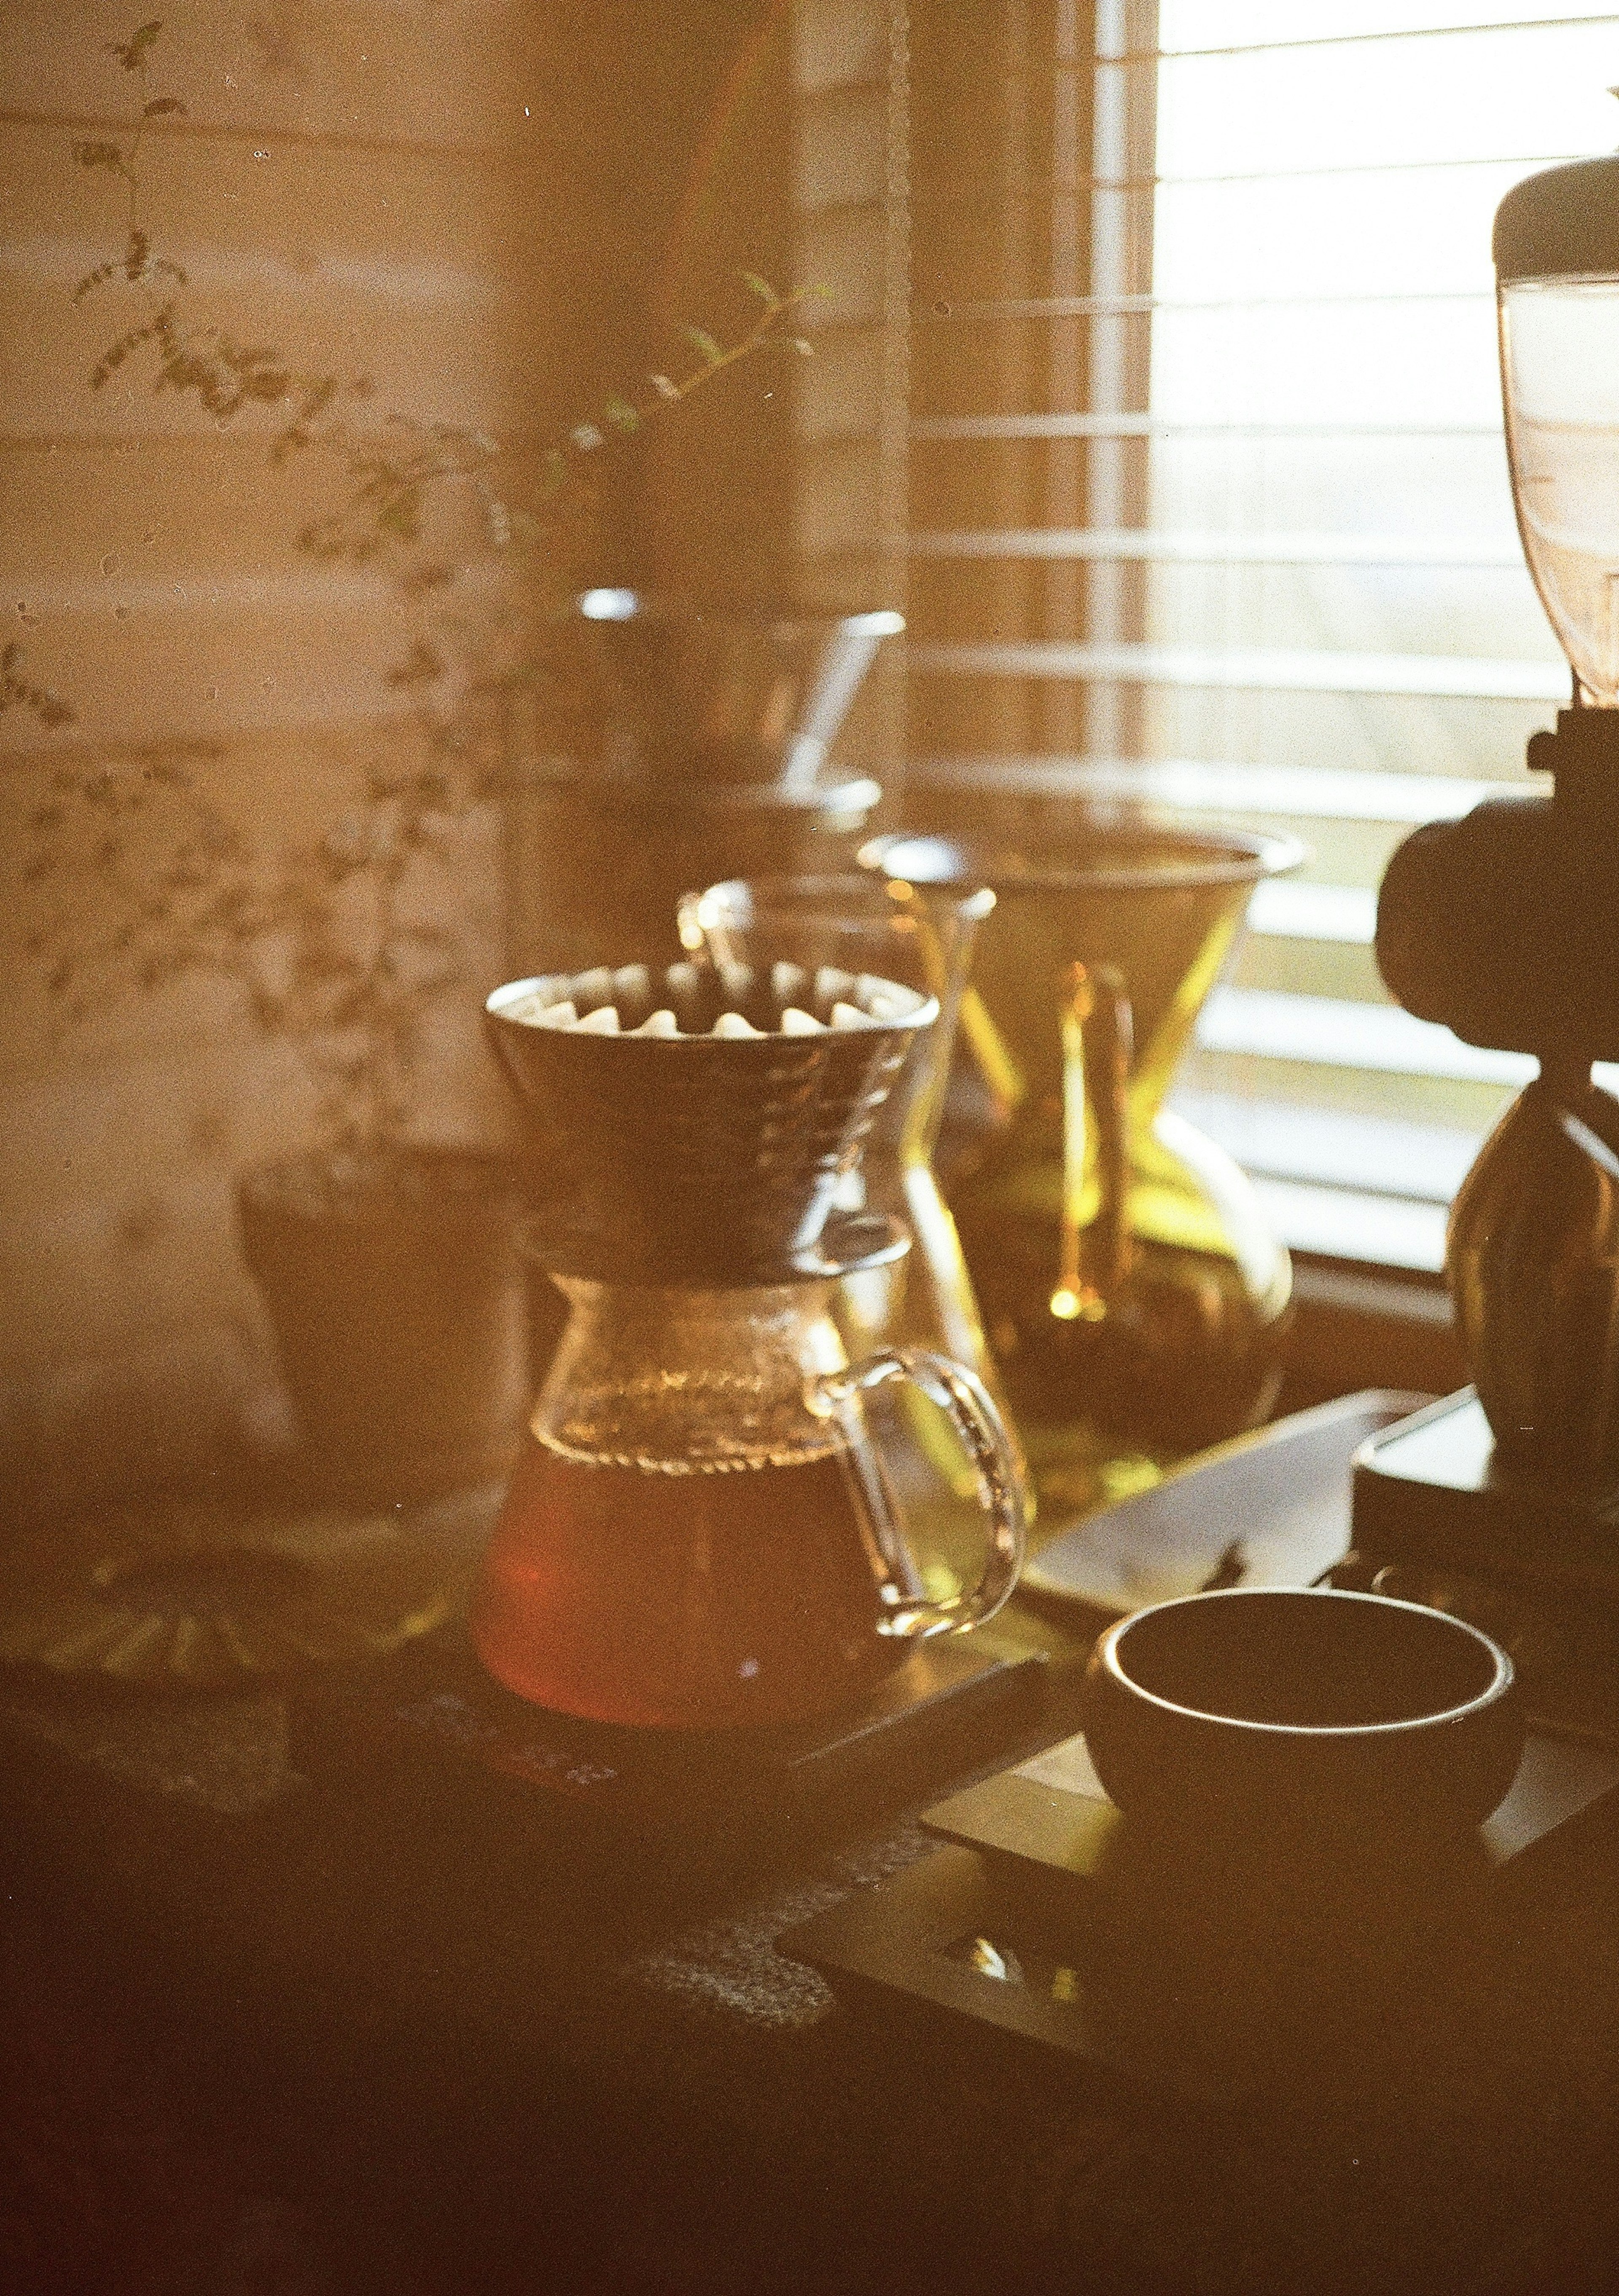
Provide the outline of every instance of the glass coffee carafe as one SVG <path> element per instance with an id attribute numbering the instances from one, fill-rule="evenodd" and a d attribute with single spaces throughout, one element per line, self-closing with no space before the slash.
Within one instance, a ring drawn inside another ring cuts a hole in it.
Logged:
<path id="1" fill-rule="evenodd" d="M 937 1000 L 940 1017 L 930 1029 L 916 1032 L 848 1178 L 845 1208 L 876 1211 L 900 1218 L 911 1233 L 912 1250 L 900 1259 L 851 1277 L 838 1289 L 834 1311 L 850 1345 L 867 1346 L 880 1341 L 932 1347 L 967 1363 L 993 1391 L 995 1373 L 961 1247 L 933 1168 L 959 1009 L 977 931 L 995 904 L 988 888 L 931 889 L 925 899 L 910 884 L 852 873 L 818 876 L 768 876 L 717 883 L 682 900 L 678 916 L 682 942 L 696 957 L 717 965 L 765 965 L 785 959 L 813 971 L 826 965 L 894 979 Z"/>
<path id="2" fill-rule="evenodd" d="M 882 1349 L 853 1365 L 828 1308 L 835 1285 L 902 1254 L 905 1234 L 882 1216 L 837 1211 L 862 1140 L 916 1032 L 936 1019 L 936 1003 L 900 983 L 778 964 L 769 971 L 677 965 L 655 978 L 639 966 L 513 984 L 489 1000 L 491 1031 L 535 1122 L 550 1185 L 534 1232 L 571 1311 L 485 1563 L 472 1616 L 474 1642 L 489 1671 L 520 1694 L 557 1710 L 614 1723 L 694 1728 L 791 1721 L 858 1702 L 925 1637 L 959 1631 L 994 1613 L 1012 1587 L 1021 1559 L 1023 1501 L 1017 1465 L 992 1403 L 970 1369 L 931 1350 Z M 941 1600 L 931 1597 L 867 1410 L 867 1397 L 911 1382 L 954 1427 L 990 1528 L 990 1550 L 974 1587 Z"/>
<path id="3" fill-rule="evenodd" d="M 963 1004 L 945 1185 L 1007 1394 L 1040 1496 L 1042 1532 L 1155 1480 L 1167 1463 L 1260 1421 L 1277 1394 L 1291 1286 L 1289 1263 L 1239 1168 L 1164 1102 L 1201 1007 L 1235 941 L 1253 883 L 1303 857 L 1292 841 L 1160 825 L 1143 816 L 1103 814 L 1071 798 L 974 791 L 952 813 L 940 799 L 941 832 L 879 840 L 864 857 L 885 877 L 946 903 L 965 885 L 990 884 L 997 906 L 980 931 Z"/>
<path id="4" fill-rule="evenodd" d="M 988 888 L 933 889 L 925 899 L 910 884 L 855 872 L 839 874 L 763 876 L 717 883 L 682 900 L 678 916 L 682 941 L 697 960 L 719 966 L 788 962 L 893 978 L 937 1000 L 941 1014 L 932 1028 L 916 1032 L 845 1184 L 844 1209 L 880 1213 L 900 1222 L 912 1241 L 906 1255 L 851 1272 L 833 1289 L 830 1309 L 848 1351 L 857 1357 L 879 1345 L 931 1349 L 969 1366 L 1007 1415 L 959 1237 L 932 1164 L 949 1080 L 951 1049 L 975 935 L 996 899 Z M 922 1388 L 909 1386 L 872 1402 L 883 1423 L 891 1478 L 919 1529 L 925 1524 L 924 1575 L 930 1591 L 946 1598 L 974 1573 L 979 1541 L 975 1483 L 950 1422 Z"/>

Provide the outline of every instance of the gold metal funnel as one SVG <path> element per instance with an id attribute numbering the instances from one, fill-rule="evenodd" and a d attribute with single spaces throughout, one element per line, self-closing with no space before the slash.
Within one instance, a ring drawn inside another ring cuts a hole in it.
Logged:
<path id="1" fill-rule="evenodd" d="M 977 788 L 957 800 L 928 793 L 939 832 L 883 840 L 867 851 L 888 876 L 944 892 L 966 882 L 993 886 L 997 906 L 979 933 L 959 1035 L 971 1067 L 957 1096 L 976 1116 L 949 1136 L 944 1179 L 1003 1381 L 1035 1472 L 1046 1535 L 1087 1508 L 1154 1480 L 1165 1463 L 1257 1422 L 1275 1398 L 1291 1284 L 1290 1266 L 1238 1168 L 1163 1103 L 1202 1007 L 1233 947 L 1254 883 L 1303 859 L 1293 840 L 1163 825 L 1144 817 L 1103 816 L 1074 799 L 1004 797 Z"/>

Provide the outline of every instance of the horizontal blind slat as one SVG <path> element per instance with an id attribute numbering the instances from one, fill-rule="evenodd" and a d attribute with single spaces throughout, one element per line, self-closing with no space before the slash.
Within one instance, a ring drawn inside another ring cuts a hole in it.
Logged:
<path id="1" fill-rule="evenodd" d="M 1087 795 L 1104 800 L 1155 801 L 1177 810 L 1417 825 L 1436 819 L 1458 817 L 1487 796 L 1500 794 L 1500 784 L 1476 779 L 1351 769 L 1186 759 L 1089 759 L 1005 756 L 992 758 L 933 758 L 919 760 L 914 771 L 920 784 Z M 1536 785 L 1524 782 L 1522 790 L 1532 794 Z"/>
<path id="2" fill-rule="evenodd" d="M 1281 880 L 1261 883 L 1252 896 L 1246 914 L 1249 931 L 1269 938 L 1334 941 L 1350 945 L 1370 946 L 1374 939 L 1377 898 L 1368 889 Z"/>
<path id="3" fill-rule="evenodd" d="M 1436 1274 L 1443 1268 L 1447 1216 L 1443 1207 L 1344 1189 L 1320 1187 L 1258 1177 L 1253 1183 L 1262 1210 L 1291 1251 Z"/>
<path id="4" fill-rule="evenodd" d="M 1061 320 L 1100 316 L 1147 316 L 1181 312 L 1233 312 L 1255 309 L 1342 308 L 1370 305 L 1493 302 L 1493 291 L 1476 287 L 1461 289 L 1403 289 L 1372 291 L 1295 295 L 1237 295 L 1220 297 L 1180 297 L 1144 294 L 967 299 L 949 304 L 936 315 L 940 322 L 1007 320 Z"/>
<path id="5" fill-rule="evenodd" d="M 1280 1099 L 1253 1100 L 1187 1086 L 1171 1094 L 1173 1107 L 1255 1175 L 1315 1185 L 1349 1187 L 1438 1204 L 1449 1204 L 1482 1144 L 1483 1133 L 1388 1117 L 1327 1111 Z"/>
<path id="6" fill-rule="evenodd" d="M 1439 39 L 1485 30 L 1509 33 L 1588 27 L 1619 20 L 1610 12 L 1563 11 L 1543 14 L 1520 13 L 1497 19 L 1475 7 L 1453 22 L 1397 23 L 1374 28 L 1352 27 L 1287 37 L 1229 42 L 1163 41 L 1157 49 L 1128 49 L 1108 61 L 1131 64 L 1156 62 L 1161 57 L 1179 61 L 1272 53 L 1385 43 Z"/>
<path id="7" fill-rule="evenodd" d="M 1149 529 L 1110 529 L 1048 528 L 913 532 L 908 545 L 912 556 L 946 558 L 1346 566 L 1444 566 L 1471 570 L 1508 570 L 1528 576 L 1516 535 L 1495 544 L 1435 535 L 1191 532 Z"/>
<path id="8" fill-rule="evenodd" d="M 1197 1043 L 1210 1051 L 1258 1054 L 1273 1059 L 1520 1086 L 1537 1074 L 1537 1062 L 1526 1055 L 1472 1046 L 1439 1024 L 1424 1021 L 1396 1007 L 1353 1004 L 1278 991 L 1220 987 L 1209 1000 L 1198 1022 Z"/>
<path id="9" fill-rule="evenodd" d="M 1448 656 L 1316 652 L 1232 647 L 1222 651 L 1178 648 L 1132 643 L 1099 646 L 1031 640 L 1005 644 L 920 644 L 908 648 L 910 670 L 951 676 L 1110 680 L 1155 686 L 1565 701 L 1569 693 L 1569 673 L 1560 662 L 1504 660 Z"/>
<path id="10" fill-rule="evenodd" d="M 918 418 L 909 425 L 913 441 L 964 441 L 1104 439 L 1324 439 L 1500 438 L 1500 420 L 1424 423 L 1324 422 L 1310 422 L 1177 420 L 1144 412 L 1117 414 L 1040 413 L 955 415 Z"/>

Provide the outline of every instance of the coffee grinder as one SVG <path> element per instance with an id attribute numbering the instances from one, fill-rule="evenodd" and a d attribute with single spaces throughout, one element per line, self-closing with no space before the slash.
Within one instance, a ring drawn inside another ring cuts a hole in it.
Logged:
<path id="1" fill-rule="evenodd" d="M 1406 1009 L 1475 1045 L 1533 1055 L 1540 1070 L 1486 1141 L 1451 1210 L 1446 1267 L 1471 1386 L 1369 1441 L 1355 1467 L 1354 1549 L 1340 1579 L 1459 1611 L 1512 1646 L 1541 1710 L 1607 1729 L 1619 1708 L 1619 1100 L 1592 1079 L 1593 1062 L 1619 1061 L 1619 154 L 1546 170 L 1516 185 L 1498 209 L 1493 235 L 1507 445 L 1520 537 L 1540 597 L 1573 667 L 1573 704 L 1529 742 L 1528 766 L 1550 776 L 1550 793 L 1490 799 L 1462 819 L 1420 828 L 1392 858 L 1379 898 L 1376 954 L 1386 984 Z"/>

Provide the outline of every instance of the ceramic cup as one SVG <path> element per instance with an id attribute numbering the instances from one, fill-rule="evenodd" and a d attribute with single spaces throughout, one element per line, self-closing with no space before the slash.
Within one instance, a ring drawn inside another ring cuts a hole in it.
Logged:
<path id="1" fill-rule="evenodd" d="M 1157 1604 L 1120 1620 L 1099 1637 L 1084 1684 L 1084 1727 L 1092 1759 L 1110 1797 L 1132 1818 L 1199 1820 L 1246 1832 L 1301 1824 L 1326 1836 L 1368 1826 L 1428 1835 L 1476 1827 L 1507 1793 L 1524 1747 L 1524 1723 L 1510 1657 L 1479 1629 L 1443 1612 L 1377 1595 L 1330 1590 L 1234 1587 Z"/>

